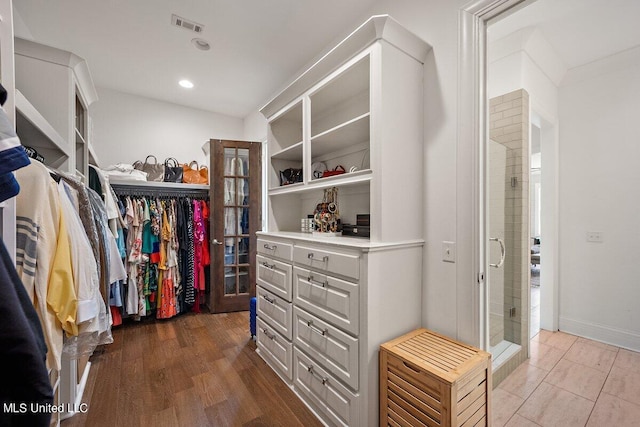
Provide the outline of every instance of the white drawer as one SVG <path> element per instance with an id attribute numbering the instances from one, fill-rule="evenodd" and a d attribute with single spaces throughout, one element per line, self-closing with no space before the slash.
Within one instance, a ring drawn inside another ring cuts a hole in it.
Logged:
<path id="1" fill-rule="evenodd" d="M 322 274 L 297 267 L 294 267 L 294 303 L 323 320 L 328 322 L 353 334 L 358 336 L 359 328 L 359 285 Z"/>
<path id="2" fill-rule="evenodd" d="M 320 270 L 328 273 L 358 280 L 359 278 L 359 255 L 332 250 L 321 249 L 298 245 L 294 246 L 293 259 L 296 265 L 315 270 Z"/>
<path id="3" fill-rule="evenodd" d="M 257 321 L 257 345 L 259 353 L 267 362 L 270 366 L 290 381 L 292 380 L 292 357 L 293 347 L 292 343 L 288 341 L 265 322 L 258 318 Z"/>
<path id="4" fill-rule="evenodd" d="M 257 238 L 257 253 L 265 255 L 271 257 L 278 258 L 287 261 L 292 261 L 293 244 L 280 241 Z"/>
<path id="5" fill-rule="evenodd" d="M 258 317 L 265 321 L 289 340 L 292 340 L 292 303 L 287 302 L 262 288 L 258 286 L 257 291 L 257 313 Z"/>
<path id="6" fill-rule="evenodd" d="M 296 347 L 294 347 L 293 370 L 293 376 L 294 387 L 312 407 L 317 408 L 321 416 L 327 420 L 330 425 L 343 426 L 359 426 L 359 395 L 350 391 L 336 379 L 308 357 Z"/>
<path id="7" fill-rule="evenodd" d="M 293 316 L 294 344 L 304 350 L 326 369 L 356 391 L 359 385 L 358 376 L 358 340 L 348 335 L 327 323 L 295 306 Z"/>
<path id="8" fill-rule="evenodd" d="M 292 298 L 292 266 L 260 255 L 256 255 L 257 269 L 257 284 L 265 288 L 284 299 L 291 302 Z"/>

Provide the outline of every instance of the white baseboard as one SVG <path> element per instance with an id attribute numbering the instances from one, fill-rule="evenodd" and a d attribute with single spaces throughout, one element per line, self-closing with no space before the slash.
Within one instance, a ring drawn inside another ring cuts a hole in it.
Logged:
<path id="1" fill-rule="evenodd" d="M 591 339 L 619 347 L 635 351 L 640 353 L 640 334 L 626 330 L 619 329 L 594 323 L 571 319 L 564 317 L 560 317 L 559 322 L 559 330 L 564 332 Z"/>

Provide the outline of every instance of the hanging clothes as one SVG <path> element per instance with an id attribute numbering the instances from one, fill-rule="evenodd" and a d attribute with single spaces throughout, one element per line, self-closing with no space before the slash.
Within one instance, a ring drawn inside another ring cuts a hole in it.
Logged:
<path id="1" fill-rule="evenodd" d="M 190 311 L 199 312 L 207 289 L 207 277 L 205 270 L 210 263 L 210 256 L 208 248 L 208 230 L 209 206 L 207 201 L 185 197 L 161 197 L 120 194 L 118 203 L 122 205 L 122 222 L 127 234 L 127 239 L 118 239 L 125 243 L 124 253 L 126 259 L 128 276 L 125 280 L 127 291 L 126 302 L 122 310 L 122 316 L 132 315 L 138 321 L 146 316 L 154 316 L 159 319 L 165 319 Z M 112 305 L 111 311 L 117 310 L 117 306 Z"/>
<path id="2" fill-rule="evenodd" d="M 63 329 L 70 335 L 76 335 L 78 331 L 76 323 L 77 299 L 73 278 L 69 240 L 67 236 L 66 225 L 60 206 L 57 186 L 44 165 L 36 162 L 16 171 L 16 177 L 22 189 L 16 200 L 16 218 L 17 238 L 16 269 L 30 299 L 34 304 L 42 325 L 48 349 L 47 364 L 49 368 L 60 370 L 63 341 Z"/>

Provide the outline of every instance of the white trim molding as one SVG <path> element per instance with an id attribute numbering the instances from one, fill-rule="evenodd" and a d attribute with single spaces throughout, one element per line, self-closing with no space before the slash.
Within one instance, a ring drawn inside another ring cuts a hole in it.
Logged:
<path id="1" fill-rule="evenodd" d="M 486 350 L 489 346 L 488 339 L 488 293 L 486 281 L 487 263 L 486 255 L 488 242 L 485 223 L 485 204 L 484 195 L 486 184 L 484 149 L 486 142 L 486 34 L 487 22 L 510 9 L 529 0 L 474 0 L 461 8 L 459 14 L 458 111 L 456 209 L 456 233 L 458 241 L 458 258 L 456 274 L 457 290 L 457 338 Z"/>
<path id="2" fill-rule="evenodd" d="M 565 317 L 561 317 L 559 323 L 560 329 L 565 332 L 582 337 L 588 338 L 594 340 L 638 352 L 640 351 L 640 335 L 632 331 L 612 327 L 595 323 L 572 319 Z"/>

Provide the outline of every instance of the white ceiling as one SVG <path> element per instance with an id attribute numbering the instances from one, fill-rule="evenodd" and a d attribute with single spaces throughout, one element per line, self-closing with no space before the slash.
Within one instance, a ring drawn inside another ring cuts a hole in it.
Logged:
<path id="1" fill-rule="evenodd" d="M 264 103 L 320 51 L 336 42 L 369 17 L 375 0 L 96 0 L 13 0 L 18 17 L 26 26 L 17 25 L 18 34 L 42 43 L 71 51 L 87 60 L 96 86 L 103 87 L 242 118 Z M 569 69 L 636 46 L 640 43 L 640 0 L 538 0 L 489 27 L 489 40 L 496 40 L 522 28 L 537 27 Z M 204 32 L 200 35 L 170 25 L 170 18 L 173 13 L 204 25 Z M 195 49 L 189 41 L 195 37 L 203 37 L 211 43 L 212 49 L 206 52 Z M 191 79 L 196 85 L 191 91 L 180 88 L 176 82 L 183 78 Z"/>
<path id="2" fill-rule="evenodd" d="M 107 88 L 242 118 L 263 104 L 312 58 L 367 19 L 374 0 L 268 0 L 13 0 L 17 23 L 21 20 L 26 28 L 16 24 L 16 33 L 44 44 L 70 51 L 86 59 L 96 86 Z M 203 24 L 204 30 L 201 35 L 170 25 L 172 13 Z M 202 37 L 211 43 L 211 51 L 198 51 L 190 42 L 193 37 Z M 176 83 L 184 77 L 194 82 L 195 88 L 187 91 Z"/>
<path id="3" fill-rule="evenodd" d="M 551 45 L 564 63 L 568 70 L 640 45 L 640 0 L 538 0 L 489 26 L 488 36 L 489 42 L 502 38 L 517 30 L 529 27 L 537 28 Z"/>

